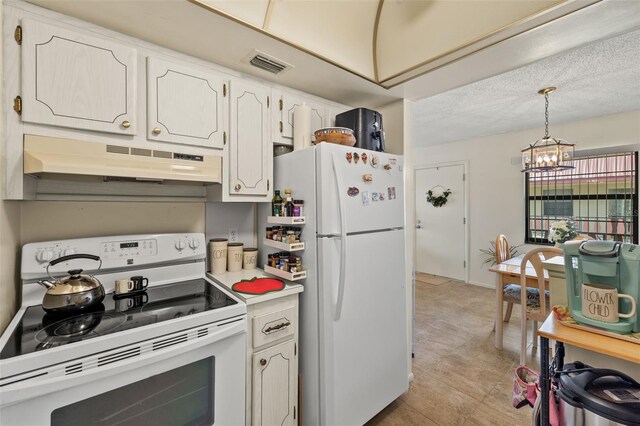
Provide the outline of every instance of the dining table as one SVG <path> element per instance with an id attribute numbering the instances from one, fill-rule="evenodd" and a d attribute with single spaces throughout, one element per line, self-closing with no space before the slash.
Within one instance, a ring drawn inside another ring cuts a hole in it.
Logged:
<path id="1" fill-rule="evenodd" d="M 501 351 L 503 347 L 503 319 L 504 287 L 509 284 L 515 284 L 520 285 L 521 273 L 521 264 L 524 254 L 510 258 L 503 262 L 490 267 L 489 271 L 496 273 L 496 306 L 495 329 L 495 335 L 494 346 Z M 538 288 L 538 281 L 536 272 L 532 265 L 528 263 L 525 270 L 526 282 L 527 287 Z M 548 289 L 549 278 L 546 269 L 544 272 L 545 281 L 545 285 Z"/>

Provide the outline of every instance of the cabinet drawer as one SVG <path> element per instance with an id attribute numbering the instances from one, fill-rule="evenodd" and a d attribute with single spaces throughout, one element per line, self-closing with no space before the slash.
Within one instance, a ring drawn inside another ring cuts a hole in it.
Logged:
<path id="1" fill-rule="evenodd" d="M 253 318 L 253 344 L 254 348 L 295 335 L 295 327 L 297 327 L 297 318 L 295 306 L 290 308 L 281 310 L 271 313 L 260 315 Z"/>

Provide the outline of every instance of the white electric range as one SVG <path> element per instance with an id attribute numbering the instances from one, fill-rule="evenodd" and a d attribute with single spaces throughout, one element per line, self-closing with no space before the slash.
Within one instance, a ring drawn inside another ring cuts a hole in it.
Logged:
<path id="1" fill-rule="evenodd" d="M 13 425 L 161 424 L 182 425 L 244 424 L 244 412 L 246 305 L 205 277 L 206 244 L 203 234 L 151 234 L 86 238 L 26 244 L 22 252 L 22 301 L 20 309 L 0 339 L 0 424 Z M 45 312 L 41 303 L 46 290 L 36 282 L 47 277 L 46 269 L 51 260 L 76 253 L 98 255 L 103 264 L 98 271 L 95 260 L 74 259 L 51 266 L 48 271 L 55 277 L 68 275 L 66 270 L 81 269 L 99 279 L 107 293 L 102 303 L 83 313 L 60 316 Z M 115 279 L 125 279 L 136 275 L 147 277 L 149 284 L 145 291 L 117 298 L 113 294 Z"/>

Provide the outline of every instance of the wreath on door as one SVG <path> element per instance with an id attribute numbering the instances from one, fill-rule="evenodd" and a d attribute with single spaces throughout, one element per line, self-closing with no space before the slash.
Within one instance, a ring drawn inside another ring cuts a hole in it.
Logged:
<path id="1" fill-rule="evenodd" d="M 441 207 L 447 203 L 448 197 L 451 193 L 451 189 L 446 189 L 440 185 L 435 186 L 426 192 L 426 201 L 431 204 L 435 207 Z M 438 195 L 434 194 L 434 190 L 437 188 L 441 188 L 442 191 Z"/>

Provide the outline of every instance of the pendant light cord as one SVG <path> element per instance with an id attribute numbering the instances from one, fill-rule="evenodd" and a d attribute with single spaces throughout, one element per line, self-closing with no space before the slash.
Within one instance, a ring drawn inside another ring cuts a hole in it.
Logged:
<path id="1" fill-rule="evenodd" d="M 548 128 L 549 121 L 548 118 L 549 118 L 548 109 L 549 104 L 548 99 L 548 93 L 545 93 L 545 134 L 544 139 L 548 139 L 548 133 L 549 135 Z"/>

